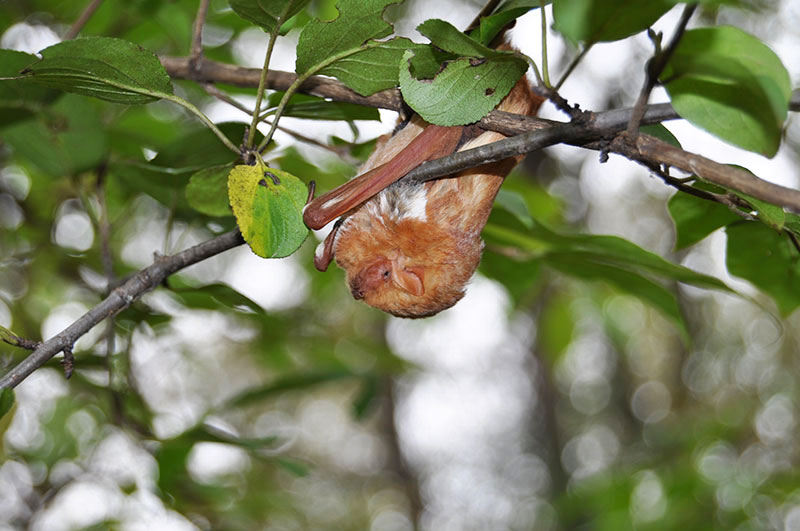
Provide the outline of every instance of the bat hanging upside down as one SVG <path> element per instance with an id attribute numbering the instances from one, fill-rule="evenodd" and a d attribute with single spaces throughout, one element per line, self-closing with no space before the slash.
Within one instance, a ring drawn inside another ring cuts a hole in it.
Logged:
<path id="1" fill-rule="evenodd" d="M 343 268 L 353 297 L 396 316 L 414 318 L 430 316 L 450 307 L 463 297 L 467 283 L 478 266 L 483 246 L 480 234 L 488 218 L 495 197 L 505 177 L 522 158 L 514 157 L 463 171 L 456 175 L 422 183 L 399 179 L 423 162 L 504 139 L 501 133 L 480 130 L 475 126 L 446 127 L 428 124 L 416 115 L 393 135 L 381 137 L 375 150 L 360 170 L 360 175 L 310 202 L 304 212 L 304 221 L 311 229 L 318 229 L 340 216 L 333 229 L 317 250 L 314 266 L 324 272 L 333 259 Z M 524 75 L 496 109 L 516 114 L 533 115 L 543 100 L 533 93 Z"/>

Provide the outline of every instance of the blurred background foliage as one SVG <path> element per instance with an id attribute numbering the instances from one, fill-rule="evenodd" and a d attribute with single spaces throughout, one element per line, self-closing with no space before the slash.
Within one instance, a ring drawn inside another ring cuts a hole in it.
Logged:
<path id="1" fill-rule="evenodd" d="M 674 252 L 675 232 L 666 207 L 671 191 L 626 160 L 599 164 L 596 154 L 561 147 L 530 155 L 506 183 L 490 222 L 484 260 L 464 302 L 434 319 L 412 322 L 393 319 L 352 300 L 337 268 L 320 275 L 313 267 L 314 236 L 290 259 L 263 262 L 241 247 L 182 272 L 76 343 L 76 372 L 67 382 L 55 360 L 20 384 L 0 450 L 0 529 L 341 529 L 385 531 L 416 529 L 800 529 L 797 315 L 778 320 L 773 302 L 725 273 L 722 232 Z M 230 162 L 230 153 L 195 120 L 167 102 L 128 107 L 42 90 L 39 107 L 0 113 L 0 324 L 27 338 L 49 338 L 105 297 L 109 286 L 153 261 L 153 253 L 171 253 L 235 227 L 232 218 L 205 215 L 192 208 L 183 192 L 196 169 Z M 492 235 L 491 228 L 535 222 L 560 231 L 619 235 L 674 262 L 720 277 L 755 300 L 671 283 L 666 286 L 677 302 L 677 321 L 620 281 L 600 280 L 568 264 L 545 263 Z M 197 0 L 105 0 L 81 33 L 126 38 L 161 55 L 188 55 Z M 347 161 L 280 135 L 273 155 L 279 167 L 327 189 L 351 176 L 368 140 L 392 127 L 389 112 L 383 124 L 286 121 L 287 126 L 351 150 Z M 0 4 L 2 47 L 36 51 L 57 40 L 84 10 L 86 0 L 6 0 Z M 638 91 L 649 44 L 639 39 L 606 51 L 615 67 L 603 77 L 589 65 L 568 97 L 596 110 L 630 104 Z M 219 61 L 257 66 L 266 41 L 263 33 L 235 15 L 224 0 L 212 0 L 204 33 L 205 55 Z M 706 23 L 737 23 L 761 37 L 780 35 L 797 44 L 800 10 L 788 0 L 745 14 L 716 6 L 702 13 Z M 413 0 L 388 12 L 406 31 L 425 18 L 439 16 L 462 28 L 480 7 L 476 1 L 428 6 Z M 222 121 L 230 119 L 196 83 L 176 81 L 176 91 Z M 296 23 L 335 16 L 333 0 L 315 1 Z M 782 157 L 796 163 L 798 132 L 791 116 Z M 0 366 L 7 371 L 27 352 L 1 345 Z M 553 64 L 565 66 L 574 50 L 552 42 Z M 223 85 L 228 93 L 252 104 L 253 91 Z M 242 138 L 243 123 L 222 125 L 230 139 Z"/>

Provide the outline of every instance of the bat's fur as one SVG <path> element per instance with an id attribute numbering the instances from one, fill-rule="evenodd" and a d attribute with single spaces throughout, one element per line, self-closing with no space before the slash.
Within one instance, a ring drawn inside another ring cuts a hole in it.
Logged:
<path id="1" fill-rule="evenodd" d="M 338 265 L 346 270 L 348 283 L 354 296 L 375 307 L 401 317 L 425 317 L 450 307 L 463 297 L 466 285 L 479 263 L 483 245 L 479 235 L 487 220 L 495 197 L 505 177 L 522 157 L 514 157 L 467 170 L 454 177 L 419 183 L 400 181 L 393 184 L 347 214 L 334 236 L 331 249 Z M 358 173 L 363 173 L 392 160 L 429 125 L 416 116 L 394 135 L 380 139 L 378 146 Z M 535 114 L 542 100 L 532 92 L 528 80 L 524 76 L 497 108 L 501 110 L 518 114 Z M 505 136 L 495 132 L 484 132 L 461 146 L 461 151 L 501 140 Z"/>

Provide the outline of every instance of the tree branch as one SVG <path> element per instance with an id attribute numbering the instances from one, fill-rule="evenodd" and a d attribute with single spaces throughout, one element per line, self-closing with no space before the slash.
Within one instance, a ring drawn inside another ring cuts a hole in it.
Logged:
<path id="1" fill-rule="evenodd" d="M 592 149 L 616 153 L 639 162 L 671 166 L 718 185 L 736 190 L 773 204 L 800 211 L 800 191 L 763 180 L 746 171 L 716 162 L 700 155 L 680 149 L 649 135 L 640 134 L 634 141 L 627 143 L 619 137 L 609 140 L 625 129 L 632 113 L 630 109 L 624 112 L 618 111 L 597 114 L 586 123 L 549 123 L 535 119 L 522 117 L 521 123 L 528 122 L 537 129 L 490 144 L 455 153 L 449 156 L 423 163 L 408 174 L 405 178 L 426 181 L 463 170 L 560 143 L 564 143 Z M 665 109 L 659 106 L 653 114 L 660 115 Z M 646 112 L 643 122 L 646 123 L 648 116 Z"/>
<path id="2" fill-rule="evenodd" d="M 697 3 L 686 5 L 680 19 L 672 39 L 666 49 L 660 50 L 660 38 L 653 38 L 657 49 L 656 53 L 647 64 L 645 70 L 646 78 L 634 107 L 627 129 L 627 134 L 632 137 L 636 135 L 650 95 L 660 76 L 678 45 L 685 31 L 689 21 L 697 8 Z"/>
<path id="3" fill-rule="evenodd" d="M 408 174 L 405 178 L 425 181 L 491 162 L 561 143 L 620 154 L 632 160 L 644 163 L 650 167 L 654 164 L 674 167 L 713 183 L 740 191 L 770 203 L 800 211 L 800 191 L 765 181 L 743 170 L 715 162 L 702 156 L 676 148 L 652 136 L 639 134 L 634 142 L 626 142 L 617 135 L 626 129 L 633 111 L 629 108 L 598 113 L 588 113 L 588 119 L 569 123 L 557 122 L 493 111 L 479 123 L 480 127 L 513 136 L 504 140 L 424 163 Z M 140 271 L 110 293 L 108 297 L 59 334 L 39 345 L 33 353 L 0 379 L 0 388 L 14 387 L 58 352 L 69 350 L 76 340 L 104 319 L 126 308 L 141 295 L 153 289 L 172 273 L 243 243 L 240 233 L 234 230 L 169 257 L 158 258 L 155 263 Z M 162 63 L 171 76 L 201 82 L 220 82 L 243 86 L 257 86 L 261 70 L 232 66 L 200 57 L 192 69 L 189 58 L 161 58 Z M 394 110 L 402 110 L 402 100 L 398 90 L 383 91 L 367 97 L 358 95 L 338 81 L 314 76 L 301 85 L 300 90 L 316 96 Z M 647 105 L 641 124 L 654 123 L 679 118 L 669 104 Z M 267 80 L 267 88 L 284 91 L 297 78 L 294 74 L 272 70 Z M 790 110 L 800 110 L 800 91 L 795 91 L 790 101 Z"/>
<path id="4" fill-rule="evenodd" d="M 244 243 L 240 233 L 236 231 L 231 231 L 204 242 L 171 256 L 156 258 L 153 264 L 136 273 L 120 286 L 116 288 L 102 301 L 57 335 L 38 346 L 35 351 L 0 379 L 0 389 L 15 387 L 35 370 L 40 367 L 58 352 L 71 350 L 72 345 L 84 334 L 105 319 L 128 307 L 143 294 L 155 288 L 171 274 Z"/>
<path id="5" fill-rule="evenodd" d="M 190 65 L 190 58 L 178 57 L 160 57 L 161 62 L 171 77 L 177 79 L 191 80 L 200 83 L 221 83 L 244 87 L 257 88 L 261 70 L 222 63 L 202 57 L 197 61 L 194 71 Z M 401 112 L 405 110 L 401 94 L 398 89 L 385 90 L 366 97 L 359 95 L 342 83 L 334 79 L 318 76 L 311 76 L 300 87 L 298 91 L 323 98 Z M 532 129 L 520 128 L 519 123 L 531 123 L 531 118 L 520 120 L 511 117 L 518 116 L 500 111 L 493 111 L 478 123 L 482 128 L 508 134 L 518 134 Z M 646 115 L 649 120 L 642 123 L 656 123 L 661 121 L 680 118 L 669 104 L 655 104 L 646 107 Z M 297 78 L 295 73 L 271 70 L 267 79 L 267 89 L 285 91 Z M 800 111 L 800 89 L 793 91 L 789 104 L 790 111 Z M 598 120 L 600 116 L 614 117 L 616 113 L 625 113 L 630 118 L 630 109 L 622 109 L 595 114 Z M 655 119 L 660 113 L 661 119 Z"/>
<path id="6" fill-rule="evenodd" d="M 190 48 L 190 62 L 196 63 L 198 59 L 202 56 L 203 51 L 202 42 L 202 32 L 206 17 L 210 1 L 211 0 L 200 0 L 197 12 L 193 26 L 193 33 Z"/>
<path id="7" fill-rule="evenodd" d="M 103 0 L 91 0 L 87 6 L 70 28 L 64 36 L 62 40 L 70 40 L 76 37 L 95 12 L 99 7 Z"/>

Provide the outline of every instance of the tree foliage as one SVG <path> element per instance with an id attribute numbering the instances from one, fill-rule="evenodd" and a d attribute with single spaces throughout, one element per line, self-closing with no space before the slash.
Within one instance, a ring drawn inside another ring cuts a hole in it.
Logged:
<path id="1" fill-rule="evenodd" d="M 408 37 L 394 30 L 413 14 L 402 0 L 182 0 L 159 2 L 11 0 L 0 13 L 0 350 L 1 483 L 13 491 L 0 516 L 8 526 L 74 529 L 151 522 L 182 528 L 488 529 L 791 528 L 800 522 L 798 461 L 795 311 L 800 303 L 800 192 L 772 183 L 744 167 L 724 164 L 706 146 L 668 130 L 677 118 L 741 150 L 769 157 L 796 151 L 794 78 L 754 19 L 771 28 L 790 4 L 719 0 L 688 4 L 674 0 L 508 0 L 492 7 L 467 33 L 461 31 L 480 6 L 454 1 L 457 13 L 435 12 Z M 423 323 L 389 319 L 351 299 L 339 271 L 313 272 L 314 247 L 321 239 L 302 224 L 302 207 L 312 180 L 322 192 L 346 181 L 373 146 L 380 108 L 414 113 L 437 125 L 471 125 L 518 135 L 463 159 L 420 168 L 415 178 L 433 178 L 489 160 L 532 152 L 504 185 L 483 234 L 487 249 L 469 296 L 454 309 Z M 589 109 L 569 84 L 606 50 L 628 45 L 635 60 L 618 64 L 607 108 Z M 526 71 L 562 121 L 516 120 L 490 112 Z M 497 51 L 489 43 L 512 21 L 531 29 L 545 11 L 551 51 Z M 604 192 L 586 176 L 620 171 L 621 163 L 636 176 Z M 457 389 L 470 392 L 436 423 L 423 414 Z M 244 68 L 243 43 L 256 42 L 259 68 Z M 653 87 L 662 85 L 672 107 L 647 105 Z M 115 510 L 81 511 L 74 501 L 90 498 Z M 294 73 L 278 72 L 272 65 L 295 53 Z M 577 145 L 570 153 L 537 149 L 559 144 Z M 469 418 L 458 431 L 441 428 L 458 425 L 459 405 Z M 785 27 L 786 38 L 796 44 L 800 35 Z M 26 38 L 43 48 L 25 49 Z"/>

